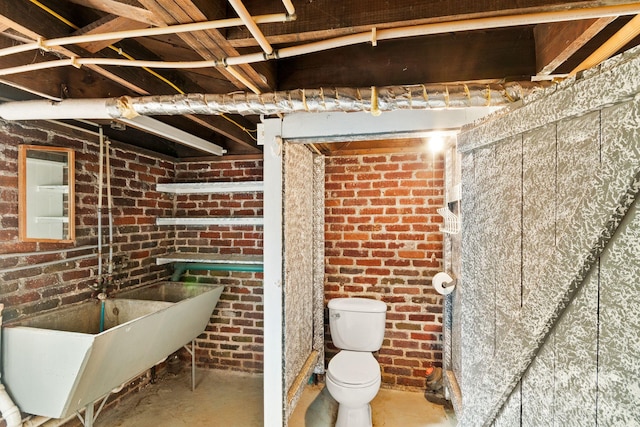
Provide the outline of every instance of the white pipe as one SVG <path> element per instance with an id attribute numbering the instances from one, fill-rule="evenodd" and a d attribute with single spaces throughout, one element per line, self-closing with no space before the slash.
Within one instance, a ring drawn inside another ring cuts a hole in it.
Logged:
<path id="1" fill-rule="evenodd" d="M 22 417 L 19 409 L 11 399 L 2 383 L 0 381 L 0 413 L 5 422 L 7 427 L 22 427 Z M 0 345 L 1 343 L 2 317 L 2 312 L 4 308 L 4 304 L 0 303 Z M 1 347 L 0 349 L 0 355 L 1 353 Z"/>
<path id="2" fill-rule="evenodd" d="M 251 34 L 261 47 L 266 54 L 270 54 L 273 52 L 273 48 L 266 39 L 263 33 L 258 27 L 256 23 L 244 5 L 241 0 L 228 0 L 231 5 L 242 21 Z"/>
<path id="3" fill-rule="evenodd" d="M 0 76 L 18 74 L 46 69 L 69 66 L 73 66 L 79 68 L 84 65 L 100 65 L 145 68 L 176 69 L 185 69 L 210 68 L 225 65 L 222 60 L 215 60 L 193 61 L 188 62 L 182 61 L 177 62 L 138 60 L 134 60 L 114 58 L 84 58 L 74 57 L 76 58 L 55 60 L 0 69 Z"/>
<path id="4" fill-rule="evenodd" d="M 522 15 L 512 15 L 469 19 L 436 23 L 430 23 L 412 26 L 376 30 L 376 40 L 383 40 L 441 34 L 452 32 L 457 32 L 540 24 L 596 18 L 627 15 L 640 13 L 640 2 L 623 5 L 605 6 L 590 8 L 541 12 Z M 371 32 L 364 32 L 311 43 L 279 49 L 273 53 L 278 58 L 284 58 L 362 43 L 367 43 L 371 41 Z"/>
<path id="5" fill-rule="evenodd" d="M 163 27 L 156 27 L 132 30 L 115 31 L 113 32 L 64 37 L 46 40 L 42 39 L 38 41 L 0 49 L 0 57 L 39 49 L 48 50 L 56 47 L 74 44 L 87 43 L 99 41 L 116 40 L 131 38 L 173 34 L 224 28 L 243 25 L 244 21 L 240 18 L 232 18 L 219 20 L 175 25 Z M 274 23 L 291 21 L 292 17 L 285 14 L 270 14 L 251 17 L 251 21 L 255 23 Z"/>
<path id="6" fill-rule="evenodd" d="M 98 231 L 98 272 L 97 272 L 99 284 L 101 284 L 103 278 L 102 277 L 102 227 L 103 183 L 103 162 L 104 140 L 104 136 L 102 126 L 99 129 L 99 164 L 98 187 L 98 204 L 97 211 L 98 219 L 97 217 Z"/>
<path id="7" fill-rule="evenodd" d="M 248 64 L 265 61 L 274 58 L 287 58 L 371 41 L 371 31 L 274 50 L 268 55 L 262 52 L 235 56 L 215 61 L 210 60 L 183 62 L 147 61 L 105 58 L 73 58 L 0 69 L 0 76 L 63 66 L 99 65 L 181 69 L 206 68 L 220 66 Z M 474 30 L 519 26 L 616 16 L 640 14 L 640 2 L 631 4 L 603 6 L 588 8 L 552 11 L 529 14 L 478 18 L 387 29 L 376 30 L 376 41 Z"/>
<path id="8" fill-rule="evenodd" d="M 296 10 L 295 12 L 295 8 L 291 1 L 292 0 L 282 0 L 284 6 L 290 16 L 295 16 Z"/>
<path id="9" fill-rule="evenodd" d="M 20 412 L 18 408 L 13 402 L 7 392 L 3 384 L 0 383 L 0 412 L 7 426 L 8 427 L 22 427 L 22 420 Z"/>
<path id="10" fill-rule="evenodd" d="M 37 117 L 38 120 L 59 119 L 63 112 L 65 116 L 89 119 L 112 119 L 106 104 L 109 99 L 69 99 L 58 102 L 47 100 L 37 100 L 38 103 L 44 103 L 48 106 L 41 111 L 32 111 L 33 105 L 11 102 L 0 104 L 0 110 L 3 110 L 0 116 L 10 120 L 15 120 L 10 117 Z M 11 104 L 11 108 L 2 107 Z"/>
<path id="11" fill-rule="evenodd" d="M 112 205 L 111 184 L 110 151 L 110 141 L 106 139 L 105 143 L 106 163 L 106 178 L 107 200 L 107 204 L 109 231 L 109 241 L 108 270 L 108 274 L 110 279 L 113 272 L 113 222 Z"/>

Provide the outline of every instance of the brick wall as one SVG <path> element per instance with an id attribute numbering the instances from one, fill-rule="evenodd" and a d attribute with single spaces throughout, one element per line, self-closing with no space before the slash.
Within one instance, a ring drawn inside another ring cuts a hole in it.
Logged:
<path id="1" fill-rule="evenodd" d="M 242 272 L 206 272 L 190 271 L 183 280 L 222 284 L 225 288 L 205 333 L 198 339 L 196 355 L 198 364 L 207 368 L 240 370 L 250 372 L 263 372 L 263 300 L 262 273 Z M 254 255 L 261 255 L 263 246 L 263 226 L 175 226 L 175 247 L 182 252 Z M 177 195 L 175 201 L 176 216 L 263 216 L 263 192 L 226 194 L 197 194 Z M 175 182 L 263 181 L 262 158 L 231 160 L 223 159 L 214 161 L 181 163 L 177 165 Z"/>
<path id="2" fill-rule="evenodd" d="M 42 266 L 36 264 L 92 254 L 97 244 L 98 144 L 96 136 L 77 132 L 66 132 L 15 124 L 5 124 L 0 130 L 0 213 L 2 217 L 2 227 L 0 231 L 0 294 L 5 305 L 4 318 L 5 322 L 16 318 L 84 300 L 97 293 L 89 287 L 97 281 L 97 257 Z M 173 177 L 173 163 L 160 158 L 134 152 L 115 142 L 112 146 L 112 185 L 114 228 L 114 252 L 116 285 L 111 290 L 159 280 L 169 275 L 167 268 L 156 266 L 153 257 L 165 251 L 169 236 L 155 226 L 155 216 L 170 213 L 173 205 L 158 198 L 154 190 L 156 181 Z M 27 243 L 18 241 L 18 148 L 20 144 L 46 145 L 74 148 L 76 157 L 75 167 L 76 243 Z M 19 254 L 58 250 L 67 250 L 84 246 L 90 247 L 79 251 L 23 256 Z M 106 198 L 102 221 L 106 237 L 107 223 Z M 6 270 L 25 267 L 16 271 Z"/>
<path id="3" fill-rule="evenodd" d="M 443 157 L 424 153 L 393 154 L 328 157 L 326 162 L 325 249 L 325 300 L 340 297 L 368 297 L 382 300 L 388 305 L 385 339 L 379 354 L 383 383 L 388 387 L 407 388 L 425 387 L 425 368 L 431 365 L 441 366 L 442 354 L 442 297 L 431 288 L 431 279 L 442 267 L 442 234 L 439 230 L 442 220 L 435 209 L 443 206 Z M 327 359 L 337 352 L 330 340 L 327 324 Z"/>
<path id="4" fill-rule="evenodd" d="M 97 214 L 98 150 L 97 137 L 64 129 L 38 128 L 26 125 L 4 124 L 0 129 L 0 301 L 6 306 L 3 315 L 5 322 L 42 311 L 82 301 L 95 296 L 96 292 L 90 288 L 97 280 L 97 257 L 45 266 L 32 266 L 39 263 L 94 253 L 96 248 L 45 255 L 19 255 L 28 253 L 97 245 Z M 183 163 L 145 153 L 114 142 L 111 160 L 115 253 L 117 287 L 121 288 L 169 279 L 171 267 L 155 265 L 155 256 L 177 249 L 185 251 L 256 254 L 262 254 L 262 227 L 247 226 L 225 227 L 180 227 L 156 226 L 156 217 L 223 215 L 262 215 L 262 193 L 223 195 L 201 195 L 177 196 L 155 191 L 156 182 L 262 181 L 262 160 L 232 160 Z M 68 244 L 18 242 L 18 144 L 48 145 L 74 148 L 76 156 L 76 242 Z M 198 365 L 211 368 L 232 369 L 254 372 L 262 372 L 263 339 L 262 273 L 212 272 L 208 274 L 189 274 L 185 279 L 226 285 L 225 290 L 206 331 L 197 342 Z M 112 406 L 128 394 L 149 383 L 152 377 L 147 371 L 117 395 L 112 395 L 107 406 Z M 105 237 L 108 223 L 105 208 L 103 219 Z M 18 271 L 4 271 L 16 267 L 27 267 Z M 0 427 L 5 423 L 0 417 Z"/>
<path id="5" fill-rule="evenodd" d="M 3 313 L 4 322 L 92 298 L 98 293 L 89 286 L 95 284 L 97 279 L 97 255 L 85 259 L 44 265 L 37 264 L 94 254 L 97 243 L 98 157 L 98 141 L 96 136 L 64 129 L 38 128 L 28 125 L 5 123 L 0 128 L 0 213 L 1 217 L 0 240 L 0 300 L 5 306 Z M 156 181 L 172 179 L 174 172 L 173 162 L 158 157 L 137 152 L 124 145 L 113 143 L 111 160 L 114 230 L 115 285 L 109 291 L 164 279 L 171 273 L 166 266 L 155 266 L 154 256 L 165 251 L 173 236 L 170 231 L 159 230 L 155 223 L 155 216 L 172 214 L 173 202 L 162 199 L 154 190 Z M 76 243 L 27 243 L 18 241 L 18 148 L 19 144 L 26 144 L 74 148 L 76 158 L 75 167 Z M 109 406 L 148 383 L 152 376 L 147 372 L 127 385 L 119 394 L 110 396 Z M 102 221 L 106 237 L 107 224 L 106 198 Z M 20 255 L 38 252 L 64 250 L 54 253 L 34 255 Z M 84 246 L 90 248 L 74 251 L 68 250 Z M 80 425 L 74 420 L 69 425 Z M 0 417 L 0 426 L 6 425 Z"/>

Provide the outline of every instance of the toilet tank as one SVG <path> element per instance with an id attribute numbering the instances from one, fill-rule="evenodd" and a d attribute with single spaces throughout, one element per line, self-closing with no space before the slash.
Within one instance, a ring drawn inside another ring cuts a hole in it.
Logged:
<path id="1" fill-rule="evenodd" d="M 380 301 L 364 298 L 337 298 L 329 301 L 328 305 L 329 311 L 329 321 L 332 340 L 335 346 L 340 349 L 356 351 L 376 351 L 381 347 L 384 337 L 386 313 L 387 308 L 386 304 Z"/>

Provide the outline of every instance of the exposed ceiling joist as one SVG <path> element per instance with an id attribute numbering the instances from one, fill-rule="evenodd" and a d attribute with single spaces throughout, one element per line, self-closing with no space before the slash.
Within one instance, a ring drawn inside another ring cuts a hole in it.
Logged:
<path id="1" fill-rule="evenodd" d="M 107 15 L 97 21 L 95 21 L 89 25 L 78 30 L 73 35 L 99 34 L 120 31 L 146 28 L 148 25 L 139 21 L 132 20 L 128 18 L 112 15 Z M 84 43 L 78 43 L 77 45 L 87 51 L 93 53 L 98 52 L 121 40 L 119 39 L 110 39 L 112 40 L 107 40 Z"/>
<path id="2" fill-rule="evenodd" d="M 539 24 L 534 29 L 536 60 L 536 70 L 538 75 L 549 75 L 570 58 L 574 54 L 608 25 L 615 20 L 615 17 L 604 17 L 604 18 L 546 24 Z"/>
<path id="3" fill-rule="evenodd" d="M 151 25 L 162 25 L 162 22 L 150 11 L 144 8 L 137 6 L 133 0 L 122 0 L 118 1 L 114 0 L 68 0 L 72 3 L 101 11 L 118 16 L 139 21 Z"/>
<path id="4" fill-rule="evenodd" d="M 578 65 L 569 74 L 574 75 L 579 72 L 595 66 L 610 57 L 630 43 L 637 37 L 640 35 L 640 13 L 633 18 L 610 38 L 600 46 Z"/>
<path id="5" fill-rule="evenodd" d="M 141 4 L 151 11 L 166 25 L 179 24 L 193 22 L 206 21 L 210 19 L 190 0 L 186 0 L 179 3 L 170 1 L 164 2 L 157 0 L 140 0 Z M 208 30 L 190 34 L 182 33 L 178 35 L 205 60 L 214 60 L 237 55 L 238 53 L 218 30 Z M 254 69 L 251 65 L 243 65 L 236 68 L 236 74 L 226 69 L 219 70 L 224 75 L 240 89 L 246 89 L 246 85 L 241 82 L 242 76 L 255 87 L 262 91 L 270 90 L 268 78 Z M 240 80 L 237 74 L 241 74 Z"/>

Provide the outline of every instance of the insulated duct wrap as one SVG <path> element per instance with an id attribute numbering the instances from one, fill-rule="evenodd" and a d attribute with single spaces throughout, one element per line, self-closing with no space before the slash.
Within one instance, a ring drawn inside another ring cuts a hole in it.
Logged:
<path id="1" fill-rule="evenodd" d="M 57 102 L 46 100 L 20 101 L 0 103 L 0 117 L 7 120 L 62 119 L 133 119 L 137 116 L 176 115 L 219 115 L 223 114 L 256 115 L 269 115 L 305 112 L 373 112 L 374 116 L 380 112 L 398 110 L 418 110 L 498 106 L 506 105 L 519 101 L 528 94 L 543 87 L 540 83 L 525 82 L 502 84 L 466 84 L 391 86 L 376 88 L 336 88 L 304 89 L 258 94 L 240 92 L 227 94 L 195 94 L 108 98 L 104 99 L 68 99 Z"/>
<path id="2" fill-rule="evenodd" d="M 340 88 L 303 89 L 260 94 L 242 93 L 220 94 L 195 94 L 152 96 L 130 98 L 125 104 L 140 115 L 178 115 L 191 114 L 214 115 L 225 114 L 258 115 L 286 114 L 300 112 L 354 112 L 363 111 L 370 112 L 372 108 L 372 89 Z M 413 109 L 436 109 L 499 106 L 505 105 L 518 101 L 533 90 L 540 88 L 540 84 L 532 83 L 525 87 L 521 84 L 472 84 L 392 86 L 377 88 L 378 109 L 382 111 Z"/>

